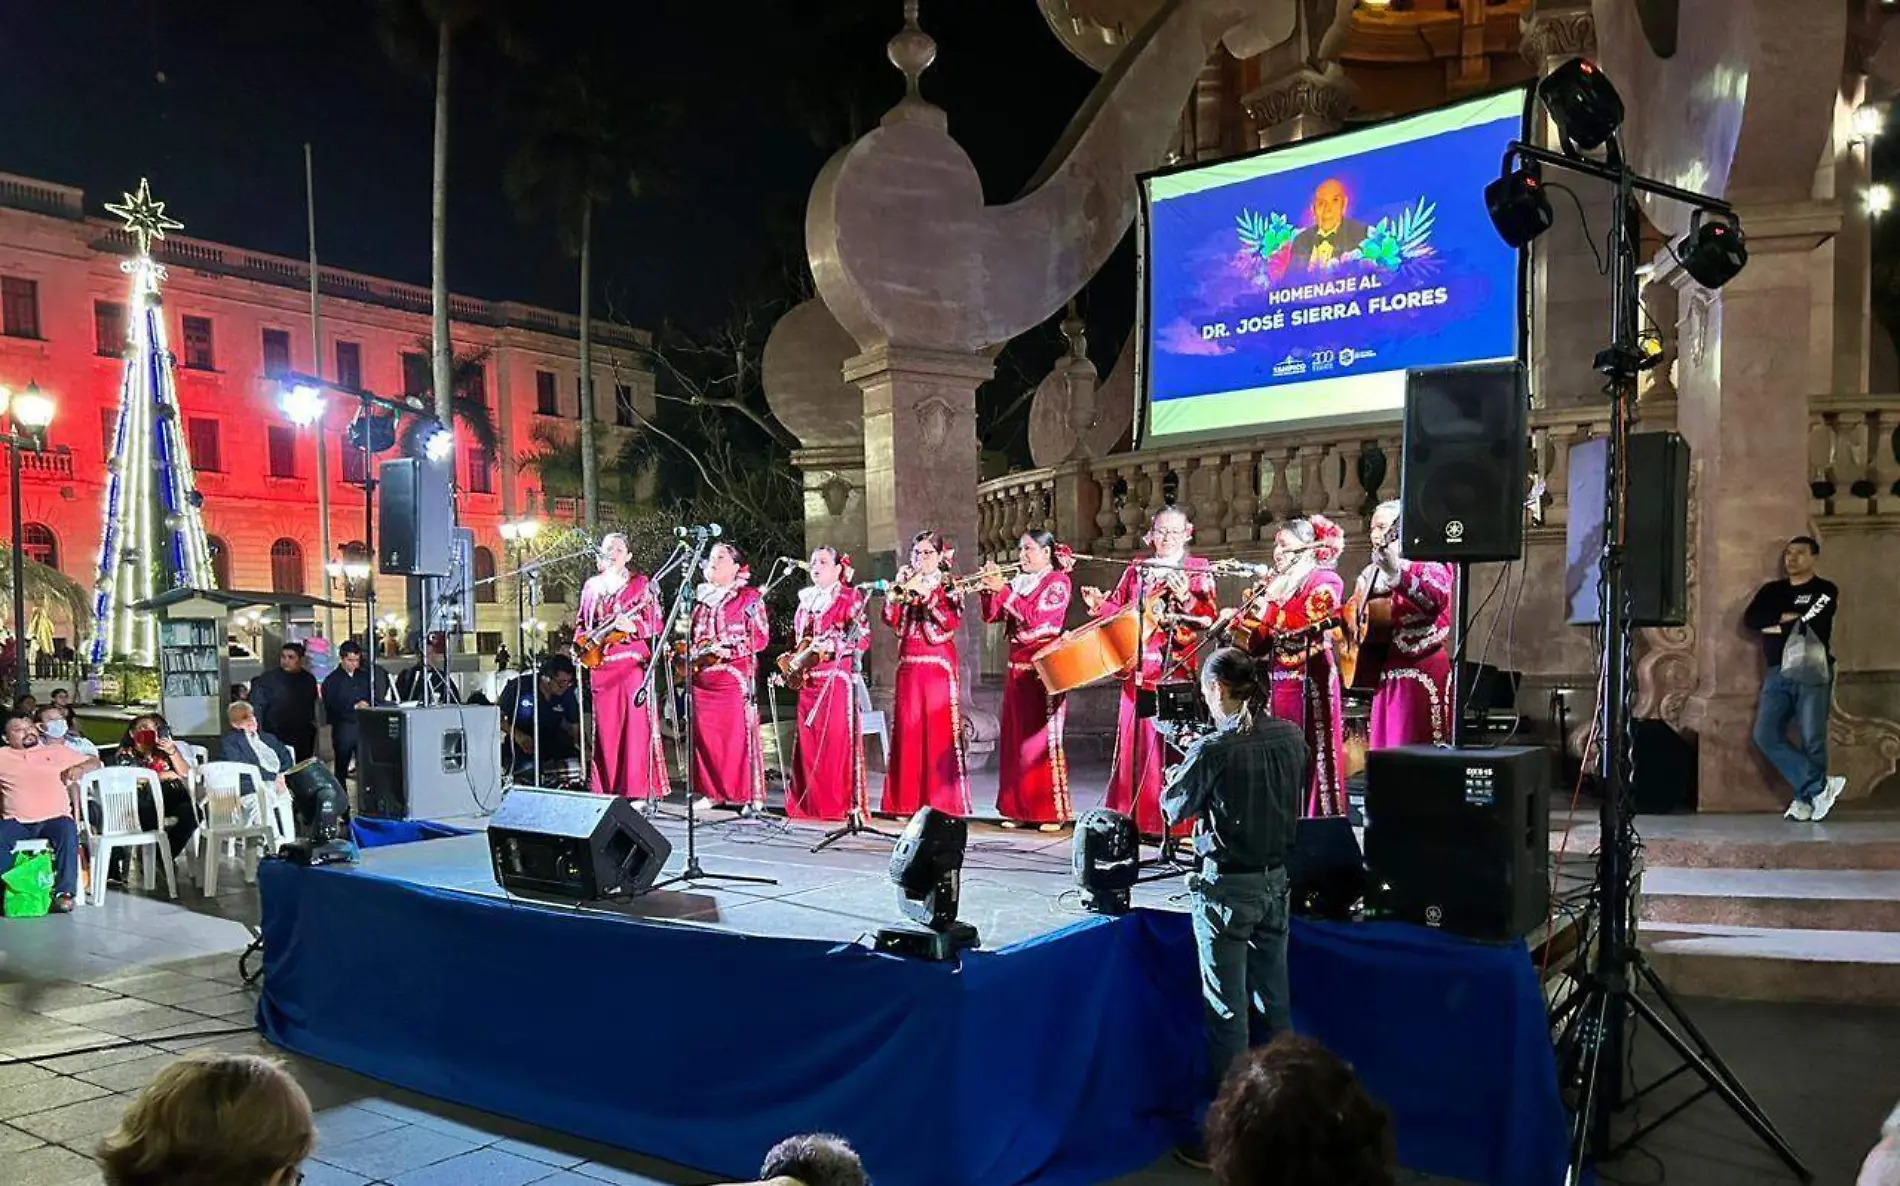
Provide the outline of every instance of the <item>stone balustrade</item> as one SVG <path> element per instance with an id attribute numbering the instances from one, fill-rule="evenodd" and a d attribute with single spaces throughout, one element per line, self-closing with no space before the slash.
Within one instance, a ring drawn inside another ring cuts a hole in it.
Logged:
<path id="1" fill-rule="evenodd" d="M 1900 515 L 1900 395 L 1829 395 L 1810 398 L 1809 458 L 1812 513 L 1816 519 L 1845 519 Z"/>

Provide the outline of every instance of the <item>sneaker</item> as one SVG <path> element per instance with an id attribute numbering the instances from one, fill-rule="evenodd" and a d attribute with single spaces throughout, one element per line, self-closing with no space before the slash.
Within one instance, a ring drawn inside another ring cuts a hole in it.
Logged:
<path id="1" fill-rule="evenodd" d="M 1178 1142 L 1173 1148 L 1172 1153 L 1175 1160 L 1186 1166 L 1201 1170 L 1211 1170 L 1211 1161 L 1204 1144 L 1198 1140 Z"/>
<path id="2" fill-rule="evenodd" d="M 1845 780 L 1844 776 L 1831 776 L 1826 779 L 1823 789 L 1813 799 L 1810 819 L 1818 823 L 1828 815 L 1844 788 Z"/>
<path id="3" fill-rule="evenodd" d="M 73 912 L 75 905 L 74 895 L 62 893 L 54 896 L 50 908 L 51 913 L 64 914 Z"/>
<path id="4" fill-rule="evenodd" d="M 1797 799 L 1793 799 L 1784 813 L 1784 818 L 1797 821 L 1809 821 L 1813 815 L 1813 806 L 1810 802 Z"/>

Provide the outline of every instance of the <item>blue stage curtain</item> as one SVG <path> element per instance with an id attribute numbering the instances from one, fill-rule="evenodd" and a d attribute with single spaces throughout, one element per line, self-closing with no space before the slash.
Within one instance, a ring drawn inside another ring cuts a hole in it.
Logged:
<path id="1" fill-rule="evenodd" d="M 967 954 L 960 967 L 923 964 L 842 945 L 551 909 L 417 886 L 360 869 L 300 868 L 272 861 L 260 870 L 266 971 L 259 1017 L 266 1036 L 283 1047 L 435 1096 L 745 1181 L 775 1141 L 818 1129 L 847 1135 L 885 1186 L 1098 1182 L 1148 1165 L 1180 1132 L 1194 1108 L 1200 1056 L 1198 985 L 1187 918 L 1142 910 L 1120 919 L 1090 919 L 1011 949 Z M 1296 1018 L 1347 1055 L 1398 1110 L 1401 1149 L 1466 1180 L 1536 1186 L 1563 1144 L 1547 1042 L 1540 1061 L 1519 1044 L 1529 1021 L 1513 1012 L 1527 1001 L 1506 982 L 1532 978 L 1524 956 L 1418 933 L 1415 948 L 1379 928 L 1298 928 L 1294 961 Z M 1410 1109 L 1447 1132 L 1413 1136 Z M 1372 1019 L 1360 1010 L 1376 1000 L 1404 1016 Z M 1406 1060 L 1430 1058 L 1412 1082 Z M 1362 930 L 1378 937 L 1361 949 L 1351 938 Z"/>
<path id="2" fill-rule="evenodd" d="M 350 823 L 352 838 L 359 850 L 469 834 L 469 830 L 430 821 L 352 817 Z"/>

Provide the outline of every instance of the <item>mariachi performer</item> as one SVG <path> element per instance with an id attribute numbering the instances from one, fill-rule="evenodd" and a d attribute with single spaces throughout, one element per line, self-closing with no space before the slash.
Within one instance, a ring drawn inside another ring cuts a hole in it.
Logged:
<path id="1" fill-rule="evenodd" d="M 1115 747 L 1105 805 L 1108 809 L 1133 815 L 1141 835 L 1160 836 L 1164 826 L 1159 800 L 1165 770 L 1179 758 L 1171 748 L 1164 745 L 1154 717 L 1140 715 L 1139 694 L 1165 682 L 1198 679 L 1191 664 L 1200 633 L 1212 627 L 1219 614 L 1215 581 L 1208 560 L 1187 554 L 1193 528 L 1186 512 L 1178 507 L 1166 507 L 1155 516 L 1145 539 L 1153 549 L 1153 557 L 1131 563 L 1111 595 L 1090 587 L 1082 591 L 1090 612 L 1101 618 L 1124 612 L 1140 614 L 1143 636 L 1141 661 L 1123 677 Z"/>
<path id="2" fill-rule="evenodd" d="M 661 735 L 653 705 L 646 693 L 647 670 L 664 617 L 655 591 L 647 575 L 629 571 L 629 546 L 625 536 L 617 532 L 604 536 L 598 552 L 598 572 L 582 587 L 572 645 L 577 657 L 590 670 L 589 681 L 595 728 L 590 784 L 593 790 L 648 802 L 668 794 Z"/>
<path id="3" fill-rule="evenodd" d="M 1344 587 L 1335 569 L 1343 544 L 1343 532 L 1323 515 L 1286 521 L 1276 533 L 1272 572 L 1250 590 L 1245 607 L 1231 628 L 1235 641 L 1255 656 L 1266 670 L 1269 713 L 1302 728 L 1311 756 L 1312 767 L 1305 816 L 1336 816 L 1346 814 L 1342 761 L 1344 746 L 1341 684 L 1333 636 L 1340 626 Z"/>
<path id="4" fill-rule="evenodd" d="M 925 530 L 914 537 L 909 563 L 898 570 L 884 607 L 883 618 L 899 637 L 899 654 L 893 692 L 894 723 L 880 810 L 887 814 L 907 817 L 926 805 L 956 816 L 968 816 L 970 803 L 961 734 L 960 679 L 956 633 L 961 624 L 962 594 L 951 585 L 947 569 L 954 555 L 937 532 Z"/>
<path id="5" fill-rule="evenodd" d="M 1360 574 L 1346 608 L 1346 638 L 1353 651 L 1356 687 L 1374 687 L 1369 732 L 1369 747 L 1451 743 L 1451 667 L 1445 647 L 1450 636 L 1455 574 L 1448 564 L 1407 560 L 1401 553 L 1400 502 L 1382 503 L 1371 516 L 1370 533 L 1373 560 Z"/>
<path id="6" fill-rule="evenodd" d="M 756 699 L 757 655 L 769 644 L 769 623 L 762 595 L 749 586 L 749 571 L 736 544 L 721 542 L 713 544 L 702 567 L 706 579 L 696 589 L 690 622 L 688 657 L 690 668 L 693 783 L 701 807 L 714 805 L 759 811 L 764 807 L 764 769 Z"/>
<path id="7" fill-rule="evenodd" d="M 858 657 L 868 644 L 863 595 L 852 586 L 851 558 L 834 547 L 822 546 L 812 552 L 807 565 L 813 582 L 800 592 L 794 620 L 795 647 L 780 658 L 780 682 L 798 689 L 795 747 L 785 801 L 786 814 L 793 819 L 837 820 L 868 815 L 867 787 L 855 680 Z"/>
<path id="8" fill-rule="evenodd" d="M 1019 539 L 1019 574 L 1007 580 L 994 564 L 983 570 L 982 612 L 985 622 L 1004 622 L 1009 661 L 1002 696 L 998 809 L 1004 827 L 1031 825 L 1053 832 L 1072 819 L 1063 734 L 1066 711 L 1065 696 L 1048 692 L 1030 659 L 1038 650 L 1061 634 L 1072 595 L 1069 552 L 1047 531 L 1031 530 Z"/>

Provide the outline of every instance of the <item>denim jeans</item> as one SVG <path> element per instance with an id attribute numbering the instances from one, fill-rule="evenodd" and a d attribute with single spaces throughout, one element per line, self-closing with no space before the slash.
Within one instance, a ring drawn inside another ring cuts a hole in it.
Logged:
<path id="1" fill-rule="evenodd" d="M 1216 1092 L 1229 1067 L 1251 1044 L 1262 1045 L 1291 1027 L 1287 957 L 1290 904 L 1287 871 L 1282 867 L 1263 873 L 1222 874 L 1213 870 L 1191 875 L 1188 880 L 1202 989 L 1209 1089 Z"/>
<path id="2" fill-rule="evenodd" d="M 1797 800 L 1810 803 L 1823 788 L 1827 769 L 1827 731 L 1833 681 L 1822 684 L 1800 684 L 1785 679 L 1777 668 L 1770 668 L 1764 676 L 1753 733 L 1754 744 L 1789 784 Z M 1791 722 L 1801 744 L 1792 746 L 1788 739 Z"/>
<path id="3" fill-rule="evenodd" d="M 75 821 L 70 817 L 57 817 L 49 820 L 28 823 L 10 819 L 0 819 L 0 870 L 12 869 L 14 857 L 14 846 L 21 841 L 36 839 L 50 841 L 53 850 L 55 874 L 54 894 L 76 895 L 78 883 L 78 835 Z"/>

